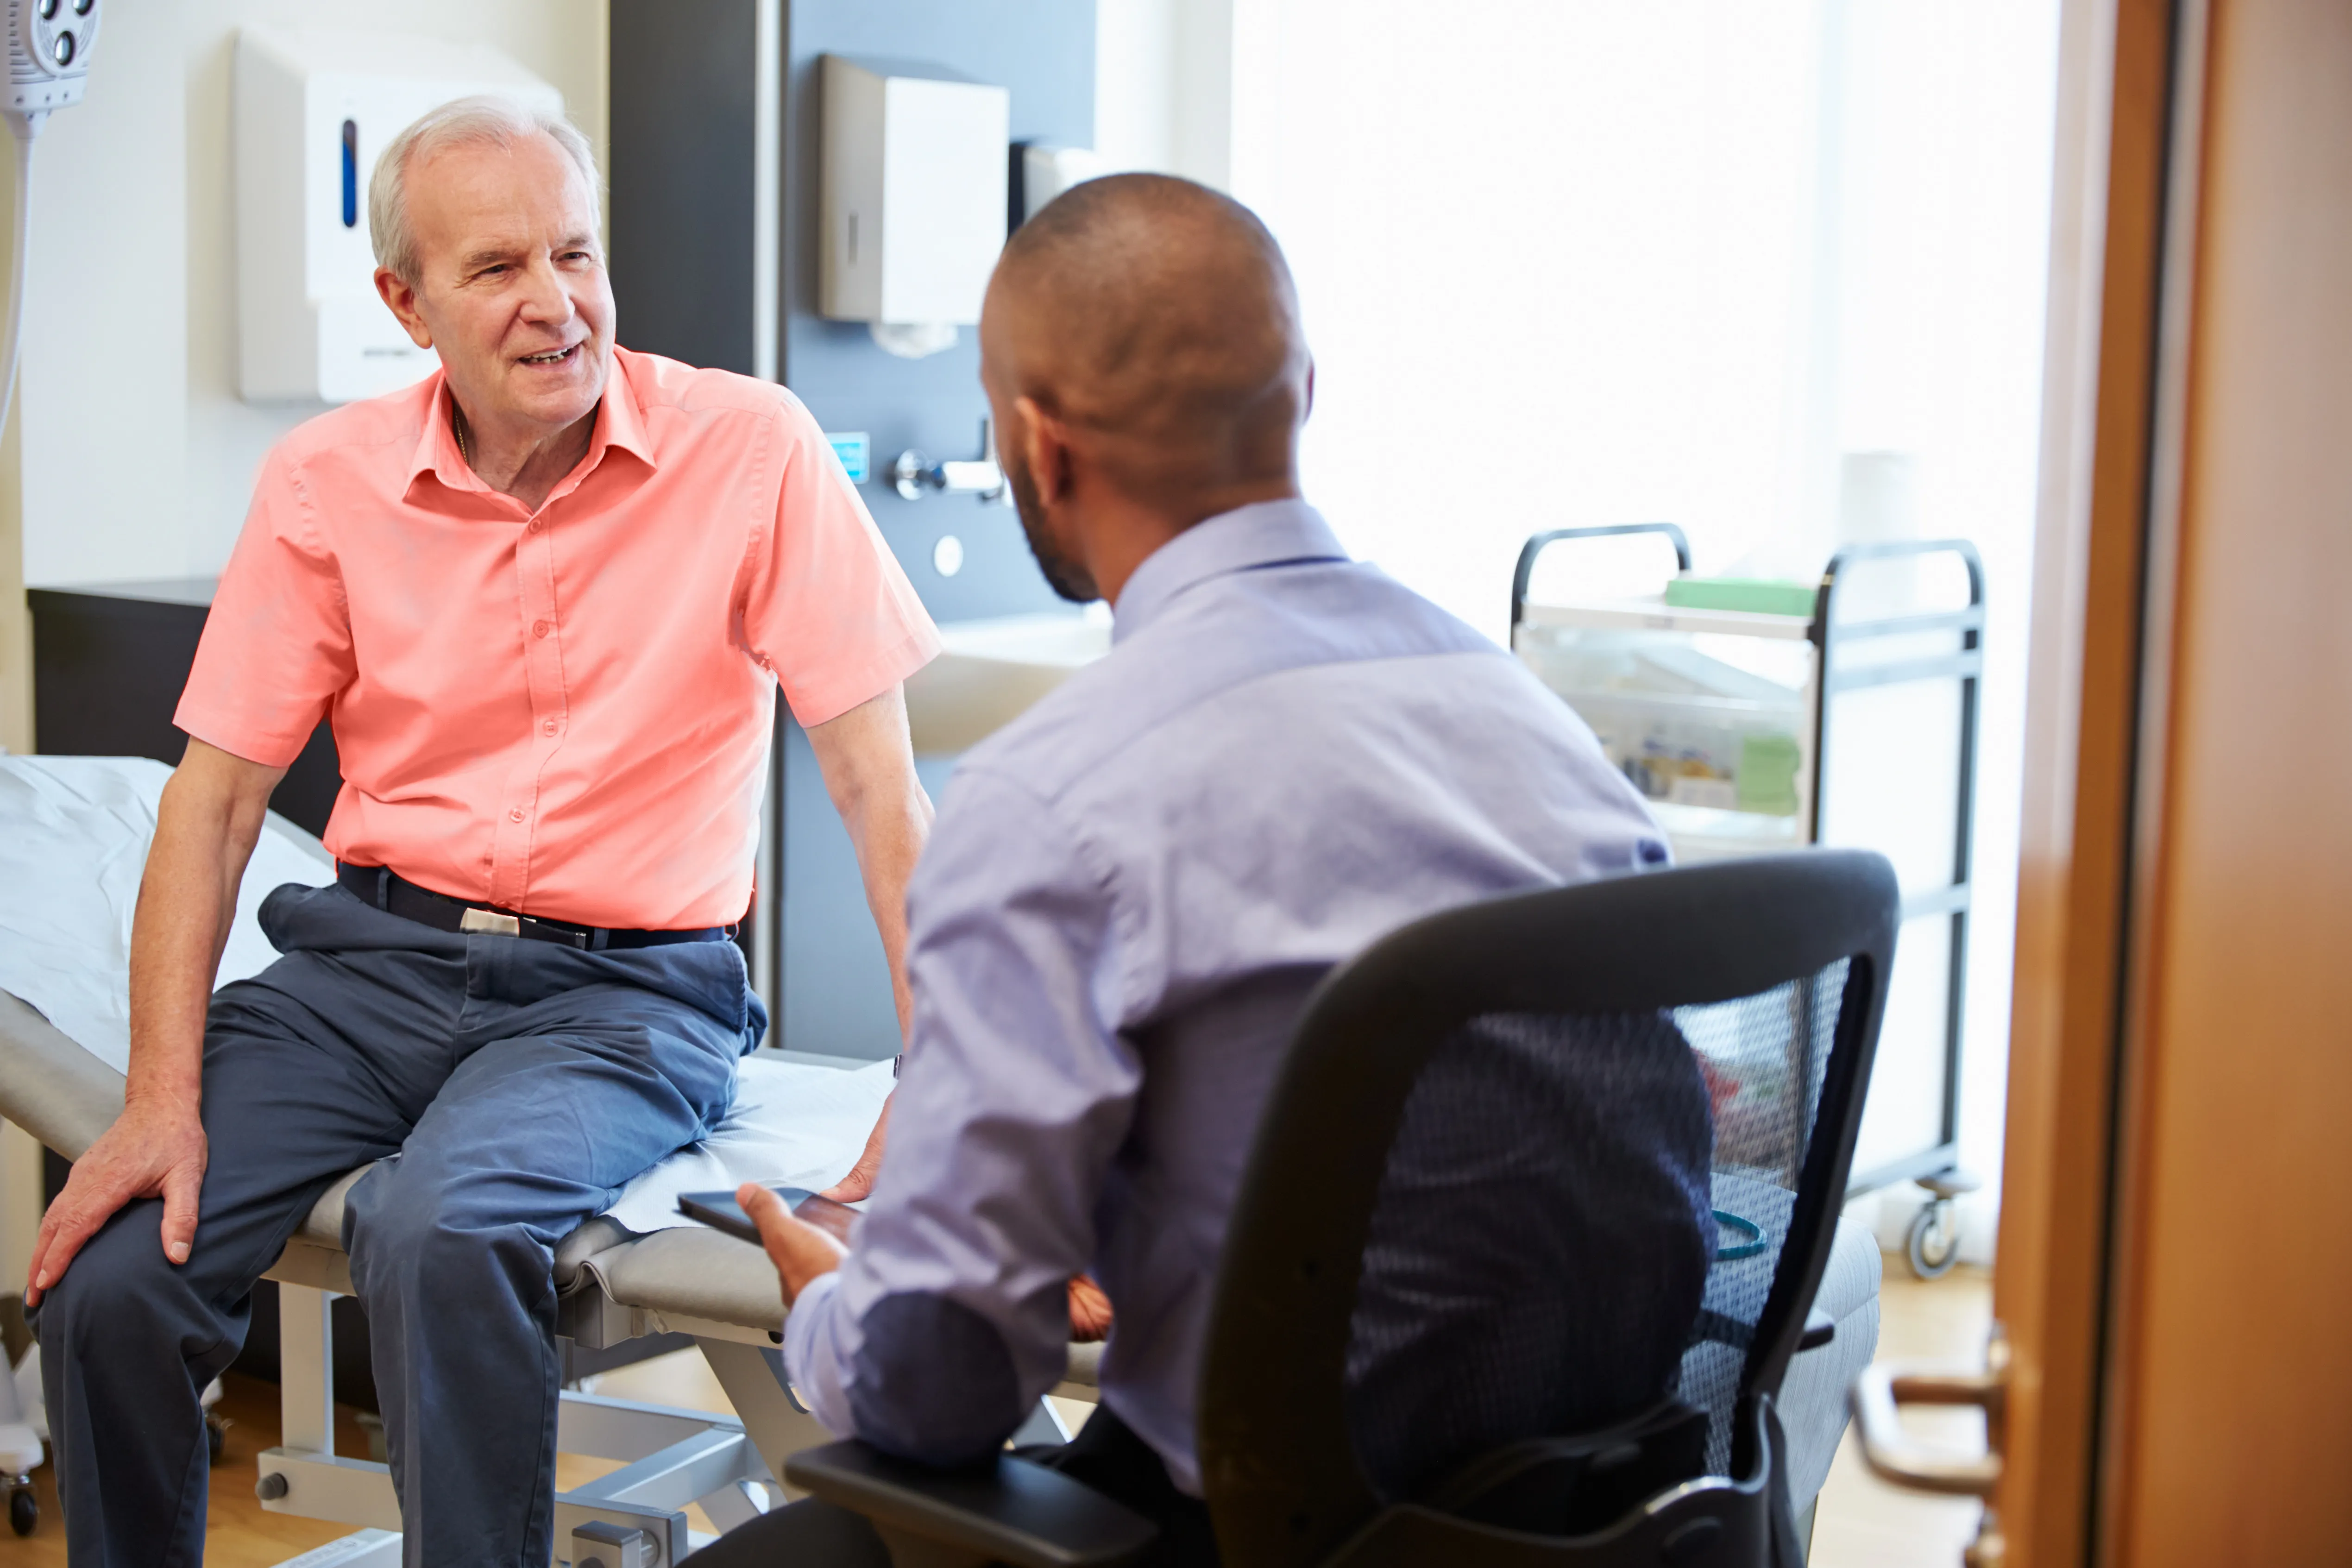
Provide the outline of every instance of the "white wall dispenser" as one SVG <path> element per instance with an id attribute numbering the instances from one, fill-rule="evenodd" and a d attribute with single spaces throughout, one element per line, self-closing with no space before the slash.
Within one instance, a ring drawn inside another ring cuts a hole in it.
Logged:
<path id="1" fill-rule="evenodd" d="M 987 280 L 1005 239 L 1008 216 L 1010 96 L 1005 89 L 964 79 L 929 67 L 828 56 L 824 58 L 820 310 L 829 319 L 868 323 L 880 346 L 907 357 L 919 357 L 954 344 L 958 327 L 976 323 Z"/>

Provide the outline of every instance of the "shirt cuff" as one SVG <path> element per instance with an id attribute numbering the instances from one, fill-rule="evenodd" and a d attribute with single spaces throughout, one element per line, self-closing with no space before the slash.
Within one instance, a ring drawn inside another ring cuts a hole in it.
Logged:
<path id="1" fill-rule="evenodd" d="M 210 709 L 184 695 L 173 716 L 173 726 L 187 735 L 242 760 L 263 767 L 289 768 L 299 754 L 318 725 L 314 720 L 296 736 L 277 733 Z"/>
<path id="2" fill-rule="evenodd" d="M 784 695 L 797 722 L 810 730 L 872 700 L 928 665 L 942 648 L 938 630 L 927 621 L 920 626 L 910 627 L 906 636 L 885 653 L 846 671 L 830 672 L 824 681 L 784 686 Z"/>
<path id="3" fill-rule="evenodd" d="M 783 1326 L 783 1357 L 786 1379 L 799 1401 L 818 1421 L 837 1436 L 846 1437 L 856 1435 L 844 1384 L 846 1368 L 838 1355 L 834 1298 L 842 1278 L 837 1268 L 809 1282 L 790 1309 Z"/>

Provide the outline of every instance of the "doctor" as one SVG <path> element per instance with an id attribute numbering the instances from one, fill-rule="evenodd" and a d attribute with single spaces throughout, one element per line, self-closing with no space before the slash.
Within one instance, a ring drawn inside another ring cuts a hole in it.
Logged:
<path id="1" fill-rule="evenodd" d="M 81 1160 L 40 1227 L 30 1276 L 74 1565 L 194 1564 L 203 1553 L 207 1474 L 198 1394 L 239 1349 L 252 1288 L 329 1184 L 361 1163 L 383 1162 L 349 1194 L 344 1236 L 368 1318 L 410 1568 L 545 1568 L 558 1388 L 550 1249 L 637 1173 L 718 1121 L 767 1019 L 730 935 L 746 910 L 778 687 L 805 727 L 856 851 L 894 978 L 903 974 L 903 889 L 931 816 L 913 769 L 900 683 L 937 651 L 936 633 L 808 413 L 779 386 L 620 350 L 598 233 L 598 176 L 585 142 L 563 121 L 477 99 L 435 110 L 387 147 L 369 191 L 382 297 L 444 370 L 413 389 L 313 418 L 268 454 L 177 714 L 188 752 L 163 795 L 131 939 L 131 1058 L 123 1116 Z M 262 914 L 281 959 L 259 977 L 212 993 L 216 963 L 270 793 L 323 713 L 332 720 L 345 779 L 327 832 L 341 885 L 276 891 Z"/>
<path id="2" fill-rule="evenodd" d="M 1063 1280 L 1090 1268 L 1117 1312 L 1101 1373 L 1102 1406 L 1053 1463 L 1160 1523 L 1180 1565 L 1214 1562 L 1193 1438 L 1197 1375 L 1226 1226 L 1265 1100 L 1303 1001 L 1327 971 L 1399 924 L 1477 899 L 1664 865 L 1664 838 L 1583 723 L 1502 648 L 1348 553 L 1300 492 L 1296 458 L 1313 375 L 1289 271 L 1272 237 L 1247 209 L 1202 186 L 1160 175 L 1119 175 L 1076 186 L 1013 235 L 991 282 L 981 325 L 982 373 L 1024 530 L 1047 578 L 1066 597 L 1114 605 L 1114 649 L 962 759 L 909 896 L 914 1020 L 886 1160 L 851 1249 L 784 1213 L 771 1193 L 743 1188 L 791 1302 L 783 1349 L 792 1384 L 830 1429 L 933 1465 L 991 1455 L 1066 1366 Z M 795 1563 L 887 1564 L 879 1539 L 854 1514 L 809 1500 L 751 1522 L 693 1561 L 709 1568 Z"/>

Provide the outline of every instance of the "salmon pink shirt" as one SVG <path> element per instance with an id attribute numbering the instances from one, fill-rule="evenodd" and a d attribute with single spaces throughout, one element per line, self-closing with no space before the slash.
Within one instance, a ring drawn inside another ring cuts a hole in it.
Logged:
<path id="1" fill-rule="evenodd" d="M 255 763 L 289 764 L 323 714 L 331 719 L 344 778 L 324 840 L 341 861 L 381 866 L 442 894 L 570 923 L 673 930 L 726 924 L 747 910 L 778 685 L 803 725 L 819 725 L 898 684 L 937 653 L 937 632 L 814 421 L 793 395 L 772 384 L 617 349 L 587 454 L 535 513 L 480 480 L 456 446 L 441 374 L 404 392 L 338 408 L 295 429 L 264 460 L 250 513 L 218 588 L 175 721 L 188 734 Z"/>

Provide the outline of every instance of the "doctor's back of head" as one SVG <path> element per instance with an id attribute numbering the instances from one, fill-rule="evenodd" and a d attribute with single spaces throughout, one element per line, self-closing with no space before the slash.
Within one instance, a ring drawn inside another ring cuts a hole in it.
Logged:
<path id="1" fill-rule="evenodd" d="M 1247 207 L 1207 187 L 1169 175 L 1119 174 L 1081 184 L 1057 198 L 1012 235 L 991 281 L 981 322 L 982 372 L 998 428 L 1000 454 L 1033 551 L 1055 590 L 1072 600 L 1112 599 L 1136 564 L 1185 527 L 1247 503 L 1297 497 L 1297 440 L 1311 403 L 1313 374 L 1290 270 L 1274 237 Z"/>

